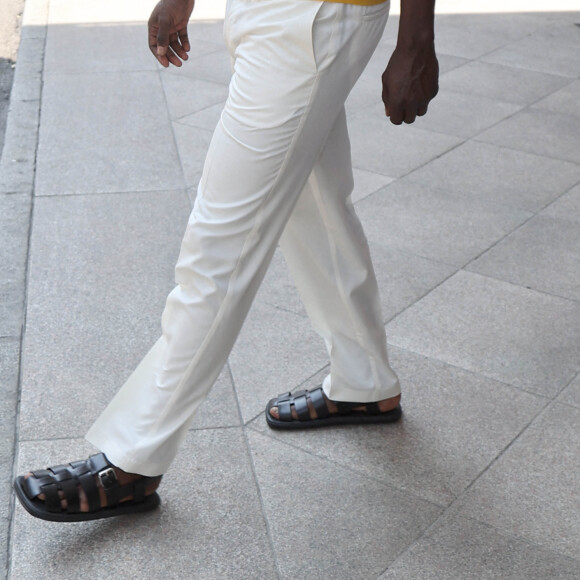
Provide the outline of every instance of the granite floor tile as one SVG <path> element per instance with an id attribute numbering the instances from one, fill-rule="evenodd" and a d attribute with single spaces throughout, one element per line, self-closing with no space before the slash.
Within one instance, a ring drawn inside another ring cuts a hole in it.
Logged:
<path id="1" fill-rule="evenodd" d="M 256 297 L 256 302 L 275 307 L 281 310 L 285 310 L 306 318 L 307 314 L 305 310 L 297 290 L 292 279 L 287 265 L 284 259 L 281 249 L 277 248 L 267 272 Z"/>
<path id="2" fill-rule="evenodd" d="M 516 535 L 550 550 L 580 560 L 580 526 L 578 518 L 578 507 L 580 500 L 580 472 L 575 468 L 580 448 L 578 429 L 580 422 L 580 409 L 555 403 L 538 417 L 497 461 L 457 502 L 453 507 L 461 515 L 477 519 L 512 535 Z"/>
<path id="3" fill-rule="evenodd" d="M 580 116 L 580 79 L 570 83 L 564 87 L 536 103 L 535 102 L 534 108 L 549 110 L 556 113 L 578 116 Z"/>
<path id="4" fill-rule="evenodd" d="M 24 299 L 30 213 L 31 209 L 31 197 L 27 194 L 0 194 L 0 337 L 20 337 L 24 320 Z"/>
<path id="5" fill-rule="evenodd" d="M 580 184 L 563 195 L 543 211 L 541 215 L 556 218 L 564 219 L 580 223 Z"/>
<path id="6" fill-rule="evenodd" d="M 4 145 L 0 159 L 0 194 L 9 193 L 7 194 L 22 193 L 31 194 L 35 184 L 35 174 L 36 154 L 38 135 L 38 125 L 40 113 L 40 102 L 35 99 L 29 100 L 10 101 L 10 115 L 8 116 L 4 138 Z M 34 82 L 40 83 L 40 78 L 34 75 Z"/>
<path id="7" fill-rule="evenodd" d="M 225 366 L 219 376 L 208 396 L 199 409 L 194 419 L 190 429 L 202 429 L 228 427 L 241 426 L 241 420 L 236 397 L 227 365 Z"/>
<path id="8" fill-rule="evenodd" d="M 568 387 L 565 388 L 559 396 L 557 400 L 560 403 L 574 406 L 580 409 L 580 373 L 571 383 Z"/>
<path id="9" fill-rule="evenodd" d="M 575 164 L 476 141 L 469 141 L 411 173 L 408 178 L 428 186 L 444 190 L 471 200 L 485 201 L 536 212 L 543 208 L 580 180 L 580 167 Z"/>
<path id="10" fill-rule="evenodd" d="M 354 181 L 354 189 L 352 195 L 352 200 L 355 204 L 369 195 L 377 191 L 383 187 L 392 183 L 395 179 L 384 175 L 362 170 L 363 169 L 353 169 Z"/>
<path id="11" fill-rule="evenodd" d="M 441 505 L 448 505 L 472 483 L 547 403 L 546 399 L 510 387 L 437 361 L 391 347 L 390 352 L 391 363 L 401 382 L 402 392 L 403 419 L 397 424 L 326 429 L 296 432 L 273 431 L 268 428 L 263 418 L 259 417 L 251 424 L 251 428 L 314 455 L 339 464 L 358 473 Z M 316 385 L 314 380 L 300 387 L 310 388 Z"/>
<path id="12" fill-rule="evenodd" d="M 157 72 L 124 73 L 112 73 L 65 75 L 51 75 L 45 79 L 38 153 L 37 158 L 36 195 L 47 195 L 131 191 L 152 191 L 158 189 L 178 189 L 185 185 L 175 148 L 162 88 Z M 68 121 L 63 128 L 62 110 L 67 110 Z"/>
<path id="13" fill-rule="evenodd" d="M 151 513 L 99 521 L 65 525 L 34 520 L 19 507 L 15 516 L 11 578 L 49 578 L 72 579 L 87 577 L 107 580 L 113 577 L 135 579 L 146 578 L 191 578 L 197 580 L 276 578 L 274 562 L 243 435 L 239 429 L 191 431 L 178 457 L 164 478 L 159 492 L 162 498 L 161 508 Z M 91 451 L 87 444 L 79 440 L 62 440 L 50 442 L 37 442 L 21 445 L 19 472 L 34 466 L 50 465 L 84 457 Z"/>
<path id="14" fill-rule="evenodd" d="M 414 303 L 424 295 L 437 286 L 456 271 L 456 267 L 436 261 L 423 258 L 406 252 L 393 249 L 380 243 L 371 243 L 370 247 L 372 259 L 380 294 L 383 317 L 384 322 L 389 320 Z"/>
<path id="15" fill-rule="evenodd" d="M 349 580 L 374 578 L 394 559 L 395 555 L 421 534 L 439 516 L 440 508 L 355 473 L 350 470 L 251 431 L 248 436 L 265 512 L 268 521 L 281 579 L 308 578 L 313 580 L 332 578 Z"/>
<path id="16" fill-rule="evenodd" d="M 476 16 L 469 14 L 451 14 L 441 15 L 436 19 L 437 41 L 437 48 L 440 53 L 466 58 L 475 59 L 527 36 L 545 23 L 541 15 L 517 13 L 508 14 L 503 13 L 495 14 L 480 14 Z"/>
<path id="17" fill-rule="evenodd" d="M 12 480 L 17 421 L 19 365 L 20 351 L 20 339 L 10 339 L 0 338 L 0 547 L 0 570 L 6 570 L 8 552 L 6 548 L 9 542 L 8 536 L 12 496 Z"/>
<path id="18" fill-rule="evenodd" d="M 44 66 L 45 75 L 67 73 L 156 71 L 157 64 L 147 45 L 146 24 L 142 23 L 110 23 L 97 25 L 53 24 L 47 28 L 46 51 Z M 61 55 L 67 55 L 64 60 Z"/>
<path id="19" fill-rule="evenodd" d="M 470 261 L 529 218 L 531 214 L 525 211 L 479 200 L 470 199 L 406 179 L 400 180 L 359 202 L 357 210 L 370 242 L 452 265 L 461 266 Z"/>
<path id="20" fill-rule="evenodd" d="M 429 106 L 429 113 L 421 121 L 421 128 L 427 130 L 459 137 L 466 139 L 472 137 L 487 128 L 510 116 L 521 109 L 522 105 L 502 101 L 484 96 L 446 90 L 442 90 Z"/>
<path id="21" fill-rule="evenodd" d="M 213 132 L 195 127 L 191 127 L 178 122 L 172 124 L 182 169 L 185 179 L 188 188 L 196 188 L 202 173 L 203 167 Z"/>
<path id="22" fill-rule="evenodd" d="M 26 337 L 23 356 L 23 385 L 21 415 L 21 438 L 26 439 L 75 436 L 83 434 L 160 334 L 160 319 L 167 293 L 173 288 L 173 270 L 189 211 L 188 201 L 183 191 L 137 194 L 51 197 L 36 199 L 34 225 L 31 244 Z"/>
<path id="23" fill-rule="evenodd" d="M 219 121 L 225 105 L 225 99 L 224 101 L 207 107 L 199 111 L 182 118 L 179 122 L 183 124 L 213 132 L 215 129 Z"/>
<path id="24" fill-rule="evenodd" d="M 469 265 L 468 270 L 561 297 L 580 301 L 580 222 L 576 221 L 539 215 L 535 217 Z"/>
<path id="25" fill-rule="evenodd" d="M 547 111 L 534 109 L 523 111 L 476 136 L 478 140 L 550 157 L 580 164 L 580 117 L 573 117 L 569 115 L 554 113 Z"/>
<path id="26" fill-rule="evenodd" d="M 472 61 L 440 76 L 440 91 L 445 92 L 450 91 L 480 96 L 508 103 L 514 103 L 522 105 L 528 105 L 532 103 L 570 83 L 569 78 L 556 75 L 529 71 L 523 69 L 478 61 Z M 480 113 L 474 102 L 473 111 Z"/>
<path id="27" fill-rule="evenodd" d="M 231 62 L 228 52 L 223 47 L 217 48 L 216 44 L 216 49 L 213 53 L 206 54 L 198 58 L 196 57 L 194 63 L 186 63 L 180 70 L 180 74 L 210 82 L 217 83 L 228 86 L 232 73 Z"/>
<path id="28" fill-rule="evenodd" d="M 173 121 L 180 120 L 184 123 L 184 118 L 204 110 L 211 106 L 225 101 L 227 94 L 227 87 L 221 84 L 205 81 L 189 77 L 182 74 L 172 73 L 163 71 L 161 78 L 167 101 L 170 116 Z"/>
<path id="29" fill-rule="evenodd" d="M 565 20 L 543 27 L 529 35 L 522 34 L 520 40 L 509 44 L 490 54 L 484 56 L 482 60 L 492 63 L 507 65 L 550 74 L 554 74 L 576 78 L 580 75 L 580 31 L 573 21 Z"/>
<path id="30" fill-rule="evenodd" d="M 548 578 L 557 578 L 563 580 L 572 580 L 580 577 L 580 562 L 553 552 L 539 548 L 535 545 L 519 538 L 500 533 L 490 526 L 464 518 L 443 516 L 427 533 L 389 567 L 379 580 L 392 580 L 406 578 L 420 578 L 424 580 L 464 580 L 468 578 L 514 580 L 544 580 Z"/>
<path id="31" fill-rule="evenodd" d="M 493 379 L 553 398 L 579 371 L 578 346 L 580 342 L 580 303 L 544 294 L 472 273 L 462 271 L 456 274 L 387 325 L 387 334 L 394 345 L 467 369 Z"/>
<path id="32" fill-rule="evenodd" d="M 395 178 L 400 177 L 421 166 L 459 144 L 462 140 L 457 137 L 432 132 L 406 126 L 395 127 L 385 118 L 383 105 L 379 104 L 354 115 L 349 121 L 353 160 L 353 164 L 355 168 L 373 172 Z"/>
<path id="33" fill-rule="evenodd" d="M 129 2 L 120 4 L 117 0 L 84 0 L 82 4 L 77 3 L 66 0 L 49 0 L 48 23 L 51 27 L 56 24 L 85 24 L 119 22 L 128 22 L 132 23 L 139 22 L 147 23 L 152 8 L 139 2 Z"/>
<path id="34" fill-rule="evenodd" d="M 267 402 L 274 396 L 293 389 L 328 363 L 328 356 L 322 339 L 312 330 L 309 320 L 295 314 L 256 302 L 251 310 L 229 359 L 235 387 L 244 423 L 263 412 Z"/>

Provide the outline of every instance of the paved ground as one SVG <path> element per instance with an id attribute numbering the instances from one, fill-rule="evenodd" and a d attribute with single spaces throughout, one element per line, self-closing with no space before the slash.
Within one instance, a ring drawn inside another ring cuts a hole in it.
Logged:
<path id="1" fill-rule="evenodd" d="M 2 151 L 4 140 L 4 135 L 11 89 L 14 73 L 14 67 L 19 41 L 20 21 L 24 0 L 0 0 L 0 152 Z"/>
<path id="2" fill-rule="evenodd" d="M 193 62 L 179 71 L 159 71 L 145 48 L 143 23 L 151 6 L 108 0 L 27 0 L 4 152 L 0 167 L 0 396 L 0 505 L 1 565 L 10 579 L 75 578 L 324 579 L 579 578 L 580 568 L 580 108 L 580 13 L 556 11 L 566 3 L 551 3 L 551 13 L 541 12 L 541 2 L 502 2 L 499 14 L 491 2 L 471 3 L 471 15 L 453 9 L 462 3 L 441 0 L 437 32 L 442 71 L 441 92 L 429 116 L 411 127 L 394 128 L 381 120 L 377 80 L 392 47 L 396 17 L 348 105 L 356 173 L 355 199 L 375 257 L 393 363 L 403 382 L 405 418 L 397 426 L 330 430 L 322 433 L 275 434 L 266 429 L 261 410 L 271 394 L 317 383 L 326 371 L 326 353 L 309 325 L 278 254 L 221 378 L 193 425 L 183 450 L 162 484 L 163 508 L 147 516 L 64 526 L 34 520 L 13 503 L 9 483 L 13 472 L 81 457 L 92 450 L 82 439 L 84 432 L 159 333 L 159 318 L 210 133 L 226 94 L 229 71 L 218 20 L 193 23 Z"/>

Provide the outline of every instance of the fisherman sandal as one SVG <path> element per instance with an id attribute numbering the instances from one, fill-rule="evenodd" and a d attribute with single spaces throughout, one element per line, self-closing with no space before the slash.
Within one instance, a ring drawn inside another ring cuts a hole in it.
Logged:
<path id="1" fill-rule="evenodd" d="M 403 413 L 400 405 L 389 411 L 381 411 L 377 403 L 364 403 L 331 401 L 337 406 L 337 412 L 330 412 L 327 405 L 327 401 L 321 386 L 311 390 L 302 390 L 293 394 L 290 392 L 282 394 L 270 400 L 266 408 L 266 421 L 271 428 L 278 429 L 302 429 L 338 425 L 354 425 L 384 423 L 390 423 L 398 420 Z M 278 408 L 278 418 L 273 417 L 269 411 L 274 407 Z M 311 407 L 316 413 L 316 418 L 311 418 Z M 295 409 L 296 418 L 292 416 Z"/>
<path id="2" fill-rule="evenodd" d="M 20 476 L 15 479 L 14 486 L 17 497 L 23 506 L 31 515 L 44 520 L 60 522 L 79 522 L 153 510 L 160 504 L 160 499 L 156 491 L 146 496 L 146 488 L 159 483 L 161 476 L 153 477 L 141 477 L 128 484 L 121 485 L 114 468 L 102 452 L 86 459 L 31 472 L 28 477 Z M 80 488 L 84 491 L 88 502 L 88 512 L 81 512 Z M 107 506 L 101 505 L 100 487 L 104 491 Z M 38 499 L 43 493 L 45 500 Z M 66 500 L 65 508 L 62 500 Z"/>

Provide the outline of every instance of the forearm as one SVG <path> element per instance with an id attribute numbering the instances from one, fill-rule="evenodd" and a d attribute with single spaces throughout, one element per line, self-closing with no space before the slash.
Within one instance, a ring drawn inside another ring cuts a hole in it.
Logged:
<path id="1" fill-rule="evenodd" d="M 410 46 L 434 42 L 434 24 L 435 0 L 400 0 L 401 6 L 401 10 L 397 44 L 401 46 Z"/>

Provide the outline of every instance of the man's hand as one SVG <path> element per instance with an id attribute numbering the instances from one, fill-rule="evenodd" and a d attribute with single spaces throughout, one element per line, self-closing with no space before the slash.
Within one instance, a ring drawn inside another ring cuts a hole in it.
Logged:
<path id="1" fill-rule="evenodd" d="M 187 26 L 194 6 L 194 0 L 160 0 L 151 14 L 148 24 L 148 37 L 150 50 L 163 67 L 168 67 L 170 63 L 178 67 L 182 66 L 182 61 L 187 60 L 190 47 L 187 30 Z"/>
<path id="2" fill-rule="evenodd" d="M 401 0 L 401 16 L 397 44 L 386 69 L 382 76 L 383 87 L 382 96 L 386 114 L 393 124 L 413 123 L 417 117 L 426 114 L 429 103 L 438 93 L 438 77 L 439 69 L 434 46 L 434 0 Z"/>

